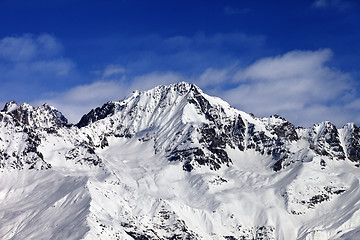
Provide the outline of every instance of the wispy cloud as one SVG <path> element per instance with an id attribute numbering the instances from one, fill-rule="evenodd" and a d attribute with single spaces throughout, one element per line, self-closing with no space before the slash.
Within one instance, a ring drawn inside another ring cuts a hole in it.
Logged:
<path id="1" fill-rule="evenodd" d="M 238 65 L 237 67 L 235 63 L 234 65 L 224 68 L 208 68 L 201 74 L 197 77 L 196 82 L 199 86 L 205 89 L 212 89 L 221 88 L 221 86 L 227 85 L 232 82 L 233 76 L 234 78 L 234 74 L 238 69 Z"/>
<path id="2" fill-rule="evenodd" d="M 58 85 L 66 78 L 70 75 L 75 68 L 75 64 L 70 60 L 63 57 L 62 54 L 63 47 L 56 38 L 48 34 L 36 35 L 25 34 L 25 35 L 13 37 L 6 37 L 0 40 L 0 74 L 2 82 L 2 86 L 0 90 L 0 94 L 2 98 L 11 97 L 10 94 L 15 92 L 19 95 L 30 95 L 31 92 L 34 96 L 40 94 L 47 84 Z"/>
<path id="3" fill-rule="evenodd" d="M 0 56 L 3 60 L 15 62 L 24 62 L 34 60 L 34 59 L 50 57 L 55 55 L 62 51 L 63 47 L 54 37 L 47 34 L 36 36 L 28 34 L 18 37 L 6 37 L 0 40 Z"/>
<path id="4" fill-rule="evenodd" d="M 313 4 L 313 6 L 318 7 L 324 7 L 328 6 L 329 3 L 328 0 L 316 0 Z"/>
<path id="5" fill-rule="evenodd" d="M 318 8 L 324 8 L 331 7 L 336 8 L 341 10 L 345 10 L 346 9 L 350 6 L 350 2 L 343 0 L 317 0 L 313 2 L 312 6 Z"/>
<path id="6" fill-rule="evenodd" d="M 108 65 L 105 69 L 103 73 L 103 78 L 106 78 L 111 76 L 118 75 L 126 72 L 125 68 L 120 65 L 113 64 L 109 64 L 111 65 Z"/>

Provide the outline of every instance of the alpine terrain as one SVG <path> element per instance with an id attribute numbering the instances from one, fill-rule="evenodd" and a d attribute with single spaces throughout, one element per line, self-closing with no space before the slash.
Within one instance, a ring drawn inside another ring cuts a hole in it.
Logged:
<path id="1" fill-rule="evenodd" d="M 0 113 L 0 239 L 221 239 L 230 240 L 241 239 L 360 239 L 360 128 L 351 122 L 338 130 L 331 122 L 322 122 L 308 129 L 296 126 L 276 114 L 268 118 L 259 118 L 233 108 L 221 99 L 209 96 L 195 85 L 183 82 L 167 86 L 160 86 L 147 91 L 136 91 L 124 100 L 108 102 L 84 115 L 76 125 L 69 124 L 64 116 L 56 109 L 46 104 L 36 108 L 24 103 L 8 102 Z"/>

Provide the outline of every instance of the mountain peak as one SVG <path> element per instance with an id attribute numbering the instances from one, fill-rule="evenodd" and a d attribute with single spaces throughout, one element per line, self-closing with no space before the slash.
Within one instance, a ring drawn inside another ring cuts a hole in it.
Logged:
<path id="1" fill-rule="evenodd" d="M 19 109 L 24 110 L 33 110 L 33 107 L 27 103 L 19 104 L 15 101 L 10 101 L 6 103 L 2 111 L 2 112 L 9 113 L 13 112 Z"/>
<path id="2" fill-rule="evenodd" d="M 46 103 L 36 108 L 27 103 L 19 104 L 15 101 L 11 101 L 5 104 L 2 112 L 9 115 L 14 119 L 22 124 L 29 125 L 33 127 L 38 127 L 45 128 L 58 127 L 63 126 L 68 124 L 68 120 L 64 117 L 62 113 L 55 108 L 47 104 Z"/>
<path id="3" fill-rule="evenodd" d="M 194 84 L 182 81 L 183 82 L 179 82 L 168 85 L 160 85 L 154 88 L 157 91 L 163 91 L 167 89 L 171 89 L 175 91 L 181 93 L 179 94 L 183 94 L 187 92 L 196 90 L 197 91 L 201 91 L 202 93 L 201 89 Z"/>
<path id="4" fill-rule="evenodd" d="M 121 101 L 110 101 L 104 104 L 103 106 L 93 109 L 88 113 L 84 115 L 76 126 L 81 127 L 79 128 L 89 125 L 89 124 L 113 115 L 115 112 L 123 110 L 125 106 L 132 106 L 135 110 L 136 106 L 142 106 L 139 108 L 162 108 L 166 105 L 174 105 L 178 104 L 177 100 L 183 96 L 187 94 L 191 94 L 193 96 L 203 94 L 202 90 L 195 85 L 190 83 L 184 82 L 180 82 L 175 84 L 167 85 L 160 85 L 149 90 L 143 91 L 136 90 L 131 93 L 128 97 Z"/>
<path id="5" fill-rule="evenodd" d="M 226 102 L 202 92 L 196 85 L 182 82 L 145 91 L 136 91 L 122 101 L 110 101 L 86 114 L 76 127 L 66 127 L 66 120 L 59 111 L 47 104 L 35 108 L 27 104 L 8 102 L 0 113 L 0 171 L 1 195 L 0 208 L 6 218 L 0 218 L 0 234 L 5 239 L 74 238 L 101 239 L 358 239 L 359 226 L 358 215 L 360 208 L 359 200 L 360 158 L 360 128 L 351 123 L 340 129 L 327 121 L 308 129 L 297 128 L 285 119 L 276 115 L 266 118 L 259 118 L 230 107 Z"/>

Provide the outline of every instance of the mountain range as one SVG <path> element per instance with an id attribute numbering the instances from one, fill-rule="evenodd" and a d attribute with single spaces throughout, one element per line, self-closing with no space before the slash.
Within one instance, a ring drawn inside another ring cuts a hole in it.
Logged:
<path id="1" fill-rule="evenodd" d="M 260 239 L 360 239 L 360 128 L 351 122 L 339 129 L 330 122 L 323 122 L 308 128 L 297 127 L 279 115 L 262 118 L 237 110 L 221 99 L 207 95 L 194 84 L 181 82 L 172 85 L 162 86 L 146 91 L 135 91 L 122 101 L 110 101 L 84 115 L 77 124 L 69 124 L 65 116 L 55 108 L 46 104 L 38 107 L 8 101 L 0 114 L 0 239 Z"/>

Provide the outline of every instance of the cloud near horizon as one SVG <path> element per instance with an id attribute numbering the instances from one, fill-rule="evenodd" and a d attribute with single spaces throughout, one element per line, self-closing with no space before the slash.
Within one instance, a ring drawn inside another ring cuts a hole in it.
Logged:
<path id="1" fill-rule="evenodd" d="M 223 98 L 244 111 L 252 111 L 255 115 L 266 116 L 274 114 L 278 114 L 288 118 L 291 121 L 297 124 L 309 126 L 314 123 L 328 120 L 338 125 L 344 124 L 348 119 L 359 120 L 359 113 L 343 107 L 356 97 L 353 91 L 355 83 L 349 74 L 331 68 L 327 66 L 327 62 L 332 58 L 333 53 L 328 49 L 315 51 L 292 51 L 285 54 L 274 57 L 260 59 L 248 67 L 240 70 L 233 77 L 233 82 L 237 86 L 222 93 Z"/>
<path id="2" fill-rule="evenodd" d="M 329 67 L 327 64 L 334 54 L 328 49 L 315 51 L 292 51 L 279 56 L 263 58 L 244 68 L 233 65 L 222 69 L 208 68 L 201 75 L 189 77 L 175 72 L 155 72 L 134 77 L 129 79 L 124 75 L 116 79 L 101 79 L 90 84 L 78 86 L 49 99 L 42 100 L 57 107 L 64 112 L 71 122 L 77 122 L 83 114 L 88 112 L 92 108 L 99 106 L 110 100 L 119 100 L 123 98 L 134 90 L 147 90 L 159 85 L 165 85 L 181 81 L 186 81 L 196 84 L 203 89 L 205 93 L 223 98 L 236 108 L 247 112 L 251 112 L 260 117 L 264 117 L 276 114 L 280 115 L 297 125 L 308 127 L 315 123 L 328 120 L 336 124 L 340 127 L 351 119 L 355 122 L 360 122 L 358 102 L 354 92 L 354 83 L 350 75 Z"/>

